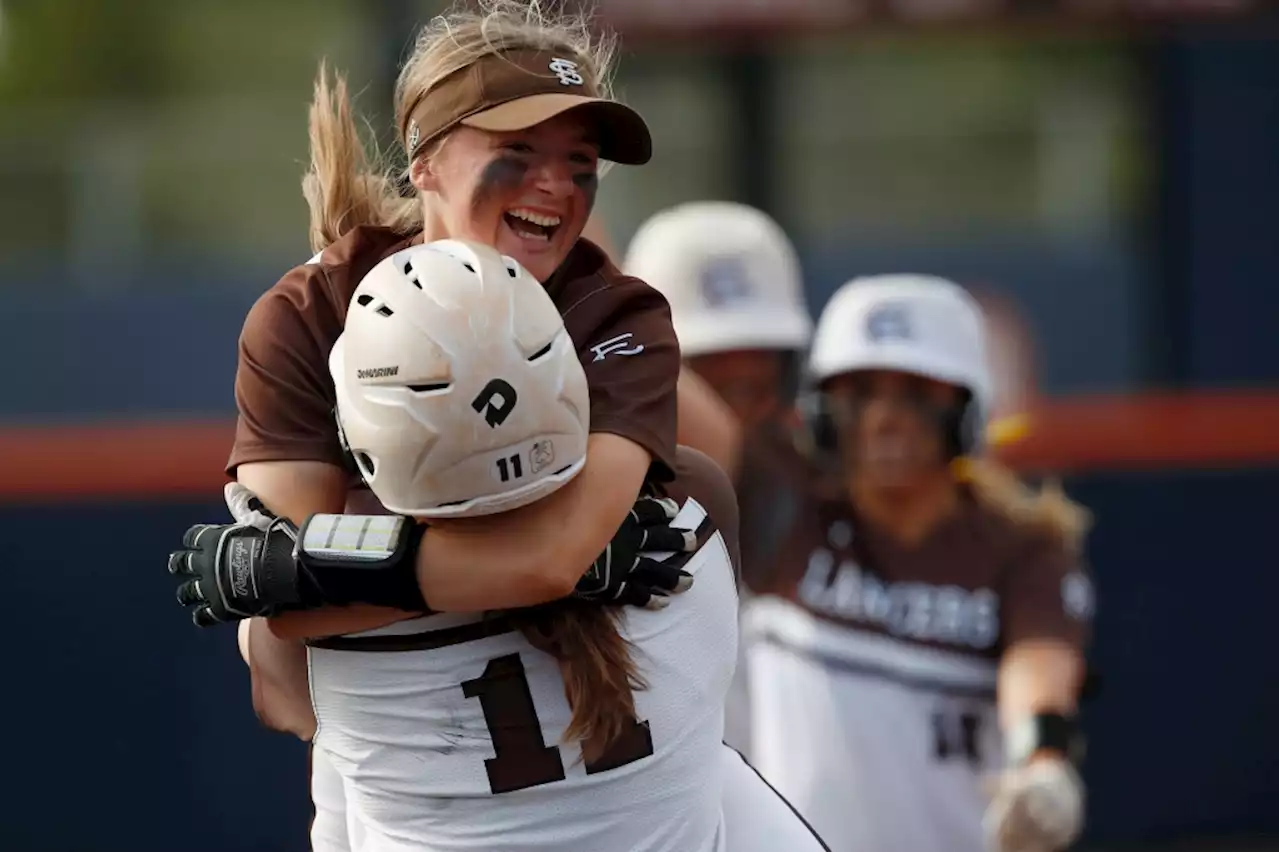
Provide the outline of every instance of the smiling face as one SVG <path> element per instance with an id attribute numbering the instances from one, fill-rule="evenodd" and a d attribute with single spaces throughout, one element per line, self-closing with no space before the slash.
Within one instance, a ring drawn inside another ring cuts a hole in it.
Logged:
<path id="1" fill-rule="evenodd" d="M 453 130 L 435 155 L 417 157 L 410 170 L 414 185 L 426 193 L 427 239 L 453 238 L 484 243 L 515 259 L 540 281 L 546 281 L 569 253 L 581 234 L 595 201 L 599 152 L 586 121 L 569 111 L 521 131 L 491 132 L 463 126 Z"/>

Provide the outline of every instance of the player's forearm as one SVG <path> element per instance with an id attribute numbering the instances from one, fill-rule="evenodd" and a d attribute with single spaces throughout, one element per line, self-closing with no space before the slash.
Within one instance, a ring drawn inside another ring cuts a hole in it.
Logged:
<path id="1" fill-rule="evenodd" d="M 418 584 L 431 609 L 444 612 L 468 612 L 531 606 L 563 598 L 573 592 L 577 582 L 609 544 L 636 501 L 651 461 L 647 451 L 627 438 L 599 432 L 590 436 L 585 467 L 574 480 L 547 497 L 519 509 L 488 517 L 449 521 L 431 528 L 423 538 L 417 554 Z"/>
<path id="2" fill-rule="evenodd" d="M 369 630 L 419 615 L 396 609 L 365 604 L 353 604 L 345 607 L 325 607 L 313 610 L 285 612 L 267 619 L 271 634 L 282 640 L 295 641 L 332 636 Z"/>
<path id="3" fill-rule="evenodd" d="M 1041 713 L 1058 713 L 1068 716 L 1074 715 L 1084 671 L 1083 659 L 1079 651 L 1067 643 L 1051 640 L 1029 640 L 1015 644 L 1006 651 L 1000 663 L 998 686 L 998 706 L 1002 729 L 1008 730 L 1030 716 Z"/>
<path id="4" fill-rule="evenodd" d="M 306 741 L 313 736 L 316 725 L 310 701 L 305 648 L 299 643 L 276 636 L 272 630 L 263 629 L 267 624 L 261 619 L 243 622 L 244 641 L 242 647 L 251 675 L 253 708 L 260 721 L 270 729 L 291 733 Z"/>
<path id="5" fill-rule="evenodd" d="M 433 610 L 443 612 L 476 612 L 536 605 L 563 597 L 571 592 L 576 578 L 544 568 L 566 564 L 557 558 L 553 529 L 543 529 L 537 517 L 527 519 L 504 517 L 501 523 L 450 523 L 431 528 L 424 537 L 417 555 L 417 576 L 424 598 Z"/>

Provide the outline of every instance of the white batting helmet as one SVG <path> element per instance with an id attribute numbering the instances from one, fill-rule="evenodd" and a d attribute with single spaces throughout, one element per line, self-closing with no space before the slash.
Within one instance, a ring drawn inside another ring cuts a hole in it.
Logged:
<path id="1" fill-rule="evenodd" d="M 660 212 L 643 224 L 630 244 L 623 268 L 661 292 L 668 300 L 682 354 L 693 356 L 742 349 L 804 350 L 812 331 L 812 322 L 804 301 L 801 271 L 794 247 L 778 224 L 761 211 L 745 205 L 725 202 L 692 202 Z"/>
<path id="2" fill-rule="evenodd" d="M 879 369 L 911 373 L 962 387 L 972 395 L 961 445 L 967 451 L 981 438 L 992 403 L 993 383 L 987 356 L 983 314 L 976 301 L 961 286 L 940 277 L 906 274 L 860 277 L 845 284 L 834 294 L 820 315 L 808 362 L 807 377 L 814 385 L 837 375 L 853 371 Z"/>
<path id="3" fill-rule="evenodd" d="M 463 517 L 493 514 L 530 503 L 564 485 L 584 467 L 589 429 L 589 398 L 586 377 L 558 311 L 540 283 L 513 260 L 486 246 L 449 240 L 409 248 L 379 262 L 358 285 L 349 308 L 345 329 L 329 358 L 337 394 L 339 423 L 348 447 L 375 496 L 389 511 L 417 517 Z"/>

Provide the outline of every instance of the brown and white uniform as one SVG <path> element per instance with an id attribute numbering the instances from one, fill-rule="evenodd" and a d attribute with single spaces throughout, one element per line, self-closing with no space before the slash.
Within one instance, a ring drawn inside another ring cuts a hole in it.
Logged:
<path id="1" fill-rule="evenodd" d="M 694 495 L 686 523 L 700 532 L 697 551 L 671 556 L 696 578 L 693 587 L 665 610 L 622 609 L 618 629 L 628 641 L 646 688 L 635 693 L 636 719 L 601 761 L 586 763 L 576 742 L 563 740 L 571 714 L 558 661 L 531 646 L 508 615 L 435 615 L 352 636 L 315 641 L 309 649 L 311 694 L 318 724 L 314 747 L 342 779 L 348 826 L 364 850 L 588 850 L 611 849 L 710 852 L 729 848 L 722 803 L 729 752 L 723 745 L 721 707 L 737 659 L 736 510 L 730 485 L 710 459 L 682 450 L 672 496 Z"/>
<path id="2" fill-rule="evenodd" d="M 650 687 L 636 695 L 639 721 L 604 763 L 586 767 L 576 746 L 559 742 L 570 717 L 558 665 L 498 619 L 440 614 L 322 643 L 310 649 L 311 689 L 319 727 L 315 740 L 316 823 L 312 830 L 317 849 L 409 850 L 438 849 L 724 849 L 727 835 L 737 838 L 729 850 L 762 850 L 761 837 L 798 849 L 821 848 L 808 830 L 740 759 L 721 744 L 723 699 L 737 658 L 737 598 L 735 590 L 736 508 L 728 481 L 704 457 L 690 455 L 687 488 L 712 514 L 684 568 L 696 576 L 694 587 L 665 611 L 625 610 L 621 624 Z M 242 333 L 236 388 L 240 417 L 229 469 L 254 461 L 307 460 L 344 464 L 333 415 L 334 393 L 326 362 L 357 283 L 377 262 L 413 242 L 388 230 L 365 227 L 347 234 L 312 263 L 293 270 L 255 304 Z M 596 247 L 582 240 L 546 285 L 581 356 L 590 389 L 591 430 L 620 434 L 647 448 L 653 459 L 652 480 L 667 481 L 676 467 L 675 412 L 679 353 L 664 298 L 637 279 L 622 276 Z M 725 830 L 725 814 L 759 823 Z"/>
<path id="3" fill-rule="evenodd" d="M 962 509 L 917 546 L 908 547 L 853 518 L 847 500 L 800 494 L 791 494 L 790 523 L 764 569 L 744 572 L 752 594 L 743 615 L 742 642 L 749 670 L 753 763 L 836 850 L 856 852 L 982 852 L 983 778 L 1004 766 L 994 700 L 999 656 L 1011 643 L 1039 637 L 1083 643 L 1089 613 L 1074 606 L 1082 576 L 1076 560 L 1050 536 L 1031 533 L 967 497 Z"/>

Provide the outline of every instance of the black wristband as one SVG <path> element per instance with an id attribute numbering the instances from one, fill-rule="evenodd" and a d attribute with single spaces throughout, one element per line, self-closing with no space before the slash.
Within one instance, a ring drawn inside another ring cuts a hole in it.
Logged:
<path id="1" fill-rule="evenodd" d="M 322 603 L 343 606 L 355 603 L 365 603 L 411 611 L 427 611 L 427 605 L 418 586 L 416 567 L 416 555 L 426 527 L 415 525 L 411 519 L 400 516 L 323 515 L 311 515 L 299 531 L 294 557 L 298 566 L 299 595 L 304 599 L 316 599 Z"/>
<path id="2" fill-rule="evenodd" d="M 1025 718 L 1009 731 L 1006 743 L 1007 758 L 1011 763 L 1022 764 L 1038 751 L 1050 750 L 1061 754 L 1070 761 L 1078 764 L 1083 757 L 1085 743 L 1076 718 L 1053 712 L 1043 712 Z"/>
<path id="3" fill-rule="evenodd" d="M 295 542 L 292 536 L 281 534 L 267 536 L 260 578 L 262 598 L 275 602 L 278 608 L 312 608 L 322 605 L 325 601 L 303 582 L 294 558 Z"/>

